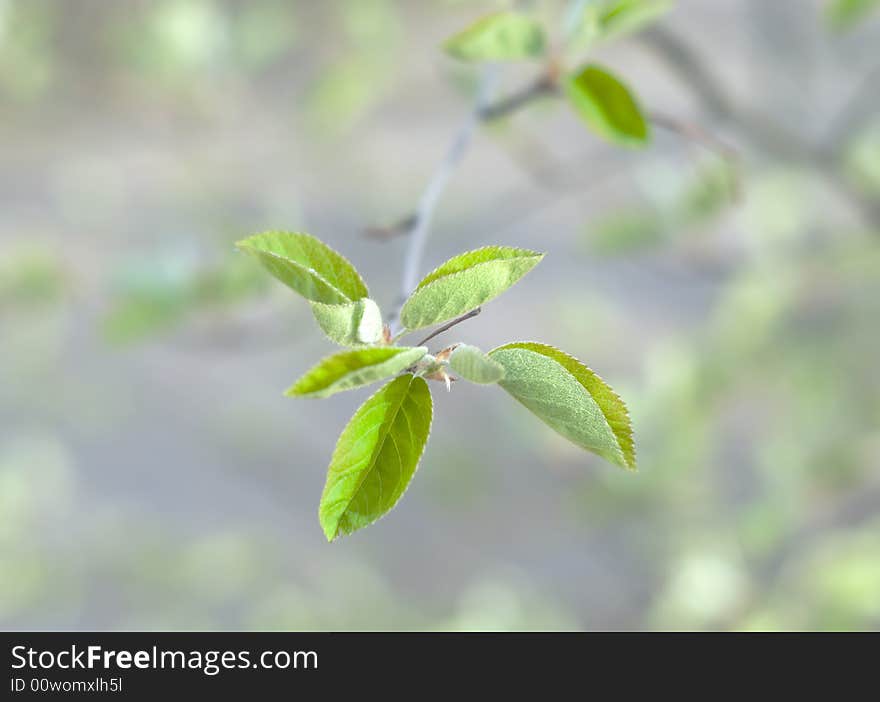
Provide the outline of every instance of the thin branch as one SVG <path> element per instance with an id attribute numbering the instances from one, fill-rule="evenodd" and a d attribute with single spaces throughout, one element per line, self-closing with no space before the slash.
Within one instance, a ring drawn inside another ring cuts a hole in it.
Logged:
<path id="1" fill-rule="evenodd" d="M 538 99 L 545 97 L 555 96 L 559 94 L 558 84 L 548 75 L 542 75 L 527 87 L 481 109 L 478 114 L 480 121 L 489 122 L 506 117 Z"/>
<path id="2" fill-rule="evenodd" d="M 809 142 L 796 132 L 779 124 L 766 115 L 735 104 L 722 87 L 723 83 L 707 69 L 708 63 L 684 40 L 669 30 L 655 28 L 642 33 L 642 39 L 695 94 L 711 114 L 730 123 L 756 149 L 783 160 L 809 167 L 821 177 L 857 210 L 867 226 L 874 227 L 880 222 L 880 204 L 868 197 L 853 183 L 842 162 L 839 151 L 830 151 L 824 146 Z"/>
<path id="3" fill-rule="evenodd" d="M 481 307 L 478 307 L 454 319 L 435 330 L 430 334 L 419 342 L 416 346 L 422 346 L 427 342 L 462 322 L 481 314 Z"/>
<path id="4" fill-rule="evenodd" d="M 371 226 L 364 230 L 364 235 L 368 238 L 379 241 L 383 241 L 391 239 L 407 234 L 416 225 L 416 216 L 414 213 L 406 216 L 391 225 L 385 226 Z"/>
<path id="5" fill-rule="evenodd" d="M 417 284 L 426 242 L 429 236 L 431 219 L 437 204 L 454 171 L 468 150 L 480 120 L 480 114 L 489 102 L 498 78 L 498 69 L 494 66 L 485 67 L 481 78 L 475 105 L 457 132 L 443 160 L 435 171 L 420 199 L 414 218 L 414 224 L 408 232 L 409 240 L 404 260 L 399 299 L 391 318 L 392 324 L 396 326 L 400 308 L 403 302 Z"/>
<path id="6" fill-rule="evenodd" d="M 416 233 L 422 223 L 426 226 L 438 199 L 449 177 L 469 145 L 476 124 L 480 122 L 487 123 L 498 120 L 510 115 L 541 97 L 553 96 L 559 91 L 550 76 L 543 75 L 525 88 L 491 104 L 488 103 L 488 93 L 479 99 L 473 111 L 461 128 L 443 161 L 423 194 L 418 211 L 409 214 L 389 226 L 370 226 L 364 232 L 365 236 L 372 239 L 383 241 Z M 412 288 L 408 289 L 400 294 L 404 300 Z"/>

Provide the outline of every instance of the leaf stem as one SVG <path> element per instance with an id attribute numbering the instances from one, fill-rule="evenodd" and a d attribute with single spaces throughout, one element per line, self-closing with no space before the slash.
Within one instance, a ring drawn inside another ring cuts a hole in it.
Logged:
<path id="1" fill-rule="evenodd" d="M 460 323 L 479 315 L 481 312 L 481 307 L 478 307 L 473 310 L 457 317 L 449 322 L 440 327 L 419 342 L 416 346 L 422 346 L 429 341 Z"/>

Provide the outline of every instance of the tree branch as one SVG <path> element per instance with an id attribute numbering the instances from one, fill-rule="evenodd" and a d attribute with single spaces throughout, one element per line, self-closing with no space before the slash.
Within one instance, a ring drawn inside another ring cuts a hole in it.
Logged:
<path id="1" fill-rule="evenodd" d="M 478 89 L 475 105 L 455 135 L 444 158 L 435 171 L 421 197 L 410 228 L 405 232 L 410 236 L 404 260 L 399 298 L 389 321 L 396 328 L 401 306 L 417 284 L 425 246 L 430 232 L 430 225 L 434 210 L 454 171 L 467 151 L 480 120 L 480 115 L 490 100 L 498 77 L 498 69 L 492 65 L 484 69 Z"/>
<path id="2" fill-rule="evenodd" d="M 381 241 L 414 234 L 419 228 L 421 223 L 429 219 L 437 200 L 445 187 L 449 177 L 469 145 L 476 123 L 488 123 L 509 116 L 537 99 L 557 94 L 558 89 L 554 81 L 548 75 L 542 75 L 525 88 L 489 105 L 487 95 L 476 104 L 473 111 L 461 128 L 450 148 L 444 161 L 439 167 L 422 196 L 418 210 L 405 216 L 393 224 L 386 226 L 372 226 L 365 229 L 364 234 L 369 238 Z M 403 299 L 411 292 L 410 288 L 401 294 Z M 432 197 L 427 202 L 429 193 Z"/>
<path id="3" fill-rule="evenodd" d="M 559 87 L 550 75 L 542 75 L 527 87 L 481 109 L 478 114 L 480 121 L 489 122 L 503 118 L 517 111 L 521 108 L 540 98 L 559 95 Z"/>
<path id="4" fill-rule="evenodd" d="M 429 341 L 457 325 L 480 314 L 481 312 L 481 307 L 477 307 L 469 312 L 459 316 L 435 330 L 430 334 L 419 342 L 418 342 L 417 346 L 422 346 Z"/>
<path id="5" fill-rule="evenodd" d="M 811 143 L 795 132 L 777 123 L 766 115 L 735 104 L 722 87 L 723 83 L 705 67 L 709 64 L 687 42 L 669 30 L 654 28 L 642 33 L 642 41 L 651 48 L 702 102 L 705 108 L 716 117 L 726 121 L 740 132 L 757 150 L 771 154 L 777 158 L 809 167 L 821 177 L 859 212 L 866 225 L 876 227 L 880 221 L 880 204 L 865 195 L 850 179 L 843 166 L 837 149 Z M 861 99 L 855 105 L 860 110 Z M 854 111 L 851 104 L 845 110 Z"/>

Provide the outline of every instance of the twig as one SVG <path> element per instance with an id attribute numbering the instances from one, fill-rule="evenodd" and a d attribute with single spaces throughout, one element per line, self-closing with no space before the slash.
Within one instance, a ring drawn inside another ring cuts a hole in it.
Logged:
<path id="1" fill-rule="evenodd" d="M 735 104 L 722 87 L 723 83 L 706 68 L 708 64 L 687 42 L 668 30 L 655 28 L 642 33 L 642 39 L 682 80 L 702 101 L 706 109 L 716 117 L 730 123 L 757 149 L 783 160 L 807 166 L 824 179 L 858 211 L 868 226 L 876 226 L 880 219 L 880 204 L 868 197 L 852 182 L 841 161 L 840 154 L 825 147 L 811 143 L 795 132 L 777 123 L 768 116 Z M 852 110 L 851 105 L 844 110 Z"/>
<path id="2" fill-rule="evenodd" d="M 515 112 L 525 106 L 542 97 L 559 95 L 558 83 L 550 76 L 545 74 L 541 76 L 525 88 L 481 109 L 478 114 L 480 121 L 489 122 L 503 118 Z"/>
<path id="3" fill-rule="evenodd" d="M 454 319 L 435 330 L 430 334 L 419 342 L 416 346 L 422 346 L 427 342 L 462 322 L 481 314 L 481 307 L 478 307 Z"/>
<path id="4" fill-rule="evenodd" d="M 422 222 L 429 220 L 438 199 L 450 175 L 468 147 L 477 123 L 494 121 L 506 117 L 539 98 L 556 94 L 558 88 L 549 76 L 543 75 L 525 88 L 502 99 L 495 103 L 488 104 L 488 93 L 479 98 L 472 113 L 462 126 L 451 146 L 444 161 L 440 166 L 423 194 L 418 211 L 406 215 L 397 222 L 387 226 L 370 226 L 363 232 L 366 237 L 381 241 L 414 234 Z M 411 291 L 411 287 L 401 294 L 403 300 Z"/>
<path id="5" fill-rule="evenodd" d="M 407 234 L 415 225 L 416 221 L 416 214 L 409 214 L 393 224 L 386 226 L 372 226 L 365 229 L 364 234 L 367 238 L 383 241 Z"/>
<path id="6" fill-rule="evenodd" d="M 400 307 L 417 284 L 426 242 L 429 236 L 431 219 L 439 199 L 455 169 L 467 151 L 480 120 L 480 114 L 488 104 L 499 74 L 496 66 L 488 66 L 484 70 L 481 78 L 475 105 L 457 132 L 443 160 L 435 171 L 420 199 L 414 218 L 414 224 L 408 232 L 409 240 L 404 260 L 399 299 L 390 318 L 392 325 L 397 326 Z"/>

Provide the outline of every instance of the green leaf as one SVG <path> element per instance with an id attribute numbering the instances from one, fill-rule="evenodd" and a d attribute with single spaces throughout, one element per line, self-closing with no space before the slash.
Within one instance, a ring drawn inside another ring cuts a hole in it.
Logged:
<path id="1" fill-rule="evenodd" d="M 609 39 L 618 37 L 640 31 L 666 14 L 674 5 L 673 0 L 616 0 L 602 8 L 599 20 L 599 27 L 602 38 Z"/>
<path id="2" fill-rule="evenodd" d="M 382 337 L 383 325 L 381 312 L 377 304 L 369 298 L 363 298 L 354 302 L 334 305 L 316 302 L 311 303 L 313 314 L 318 324 L 330 340 L 344 346 L 354 346 L 377 343 Z"/>
<path id="3" fill-rule="evenodd" d="M 370 347 L 339 352 L 323 359 L 298 380 L 285 392 L 288 396 L 311 397 L 327 397 L 336 393 L 369 384 L 395 375 L 403 371 L 421 359 L 427 352 L 426 347 Z"/>
<path id="4" fill-rule="evenodd" d="M 447 261 L 424 278 L 401 309 L 401 321 L 406 329 L 414 330 L 448 320 L 474 309 L 499 295 L 519 280 L 543 258 L 543 254 L 528 250 L 509 247 L 489 246 L 462 254 Z"/>
<path id="5" fill-rule="evenodd" d="M 256 257 L 270 273 L 309 300 L 329 304 L 341 304 L 368 297 L 367 287 L 352 264 L 340 254 L 313 236 L 303 233 L 279 232 L 269 232 L 249 237 L 235 244 L 239 249 Z"/>
<path id="6" fill-rule="evenodd" d="M 635 469 L 636 463 L 631 424 L 626 406 L 616 393 L 597 375 L 575 358 L 551 346 L 532 342 L 517 342 L 498 347 L 490 352 L 489 356 L 505 368 L 505 378 L 498 384 L 557 432 L 574 443 L 603 457 L 624 468 Z"/>
<path id="7" fill-rule="evenodd" d="M 566 94 L 574 109 L 590 128 L 601 136 L 612 142 L 628 146 L 642 146 L 648 143 L 650 136 L 649 126 L 636 100 L 625 85 L 607 71 L 595 65 L 589 65 L 565 79 L 564 84 Z"/>
<path id="8" fill-rule="evenodd" d="M 544 32 L 540 24 L 532 18 L 520 13 L 509 11 L 495 13 L 482 18 L 447 40 L 444 44 L 445 51 L 452 56 L 467 61 L 515 60 L 535 57 L 543 54 L 546 44 Z"/>
<path id="9" fill-rule="evenodd" d="M 449 367 L 460 377 L 477 384 L 491 384 L 499 382 L 504 376 L 504 368 L 497 362 L 491 359 L 478 348 L 461 343 L 452 353 L 449 359 Z"/>
<path id="10" fill-rule="evenodd" d="M 643 30 L 666 14 L 674 5 L 673 0 L 596 0 L 586 4 L 580 16 L 572 19 L 573 27 L 569 42 L 570 48 L 578 50 L 590 49 L 597 41 L 616 39 Z"/>
<path id="11" fill-rule="evenodd" d="M 825 15 L 828 22 L 834 29 L 843 31 L 853 28 L 866 18 L 874 10 L 880 8 L 880 0 L 832 0 L 825 5 Z"/>
<path id="12" fill-rule="evenodd" d="M 329 542 L 341 534 L 349 534 L 370 524 L 392 509 L 406 489 L 415 471 L 429 435 L 432 417 L 431 394 L 424 379 L 405 374 L 387 384 L 360 406 L 341 434 L 334 450 L 319 508 L 320 523 Z"/>

